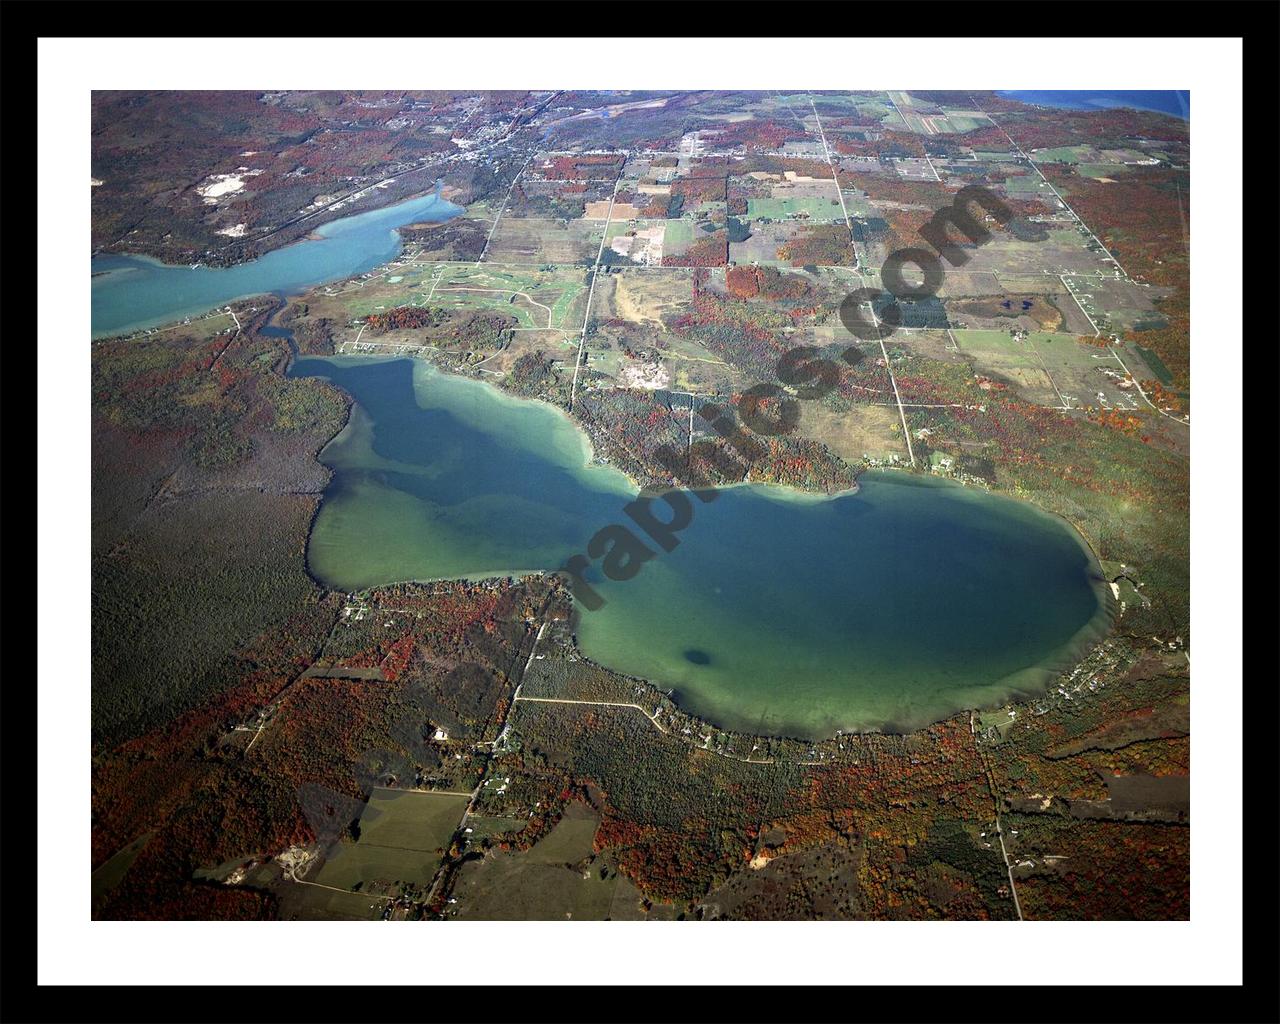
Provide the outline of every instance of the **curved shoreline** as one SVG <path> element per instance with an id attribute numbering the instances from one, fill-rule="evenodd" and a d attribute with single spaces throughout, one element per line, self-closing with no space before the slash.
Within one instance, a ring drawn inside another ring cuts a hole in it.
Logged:
<path id="1" fill-rule="evenodd" d="M 923 486 L 975 491 L 1006 499 L 1027 510 L 1053 519 L 1068 531 L 1092 567 L 1099 607 L 1097 612 L 1066 641 L 1038 661 L 983 685 L 1000 686 L 996 695 L 988 695 L 974 705 L 927 716 L 929 721 L 887 722 L 882 726 L 838 726 L 835 721 L 818 736 L 803 737 L 788 729 L 759 734 L 817 741 L 841 734 L 906 734 L 968 710 L 989 710 L 1015 700 L 1029 700 L 1050 693 L 1052 682 L 1078 663 L 1112 630 L 1117 608 L 1101 570 L 1100 558 L 1087 537 L 1068 517 L 1020 494 L 888 467 L 859 471 L 904 478 Z M 492 383 L 420 360 L 410 360 L 415 390 L 423 373 L 486 389 L 488 396 L 509 406 L 539 406 L 551 411 L 560 423 L 573 426 L 581 455 L 580 469 L 602 468 L 629 482 L 629 497 L 640 493 L 644 488 L 624 470 L 597 456 L 593 439 L 580 422 L 559 406 L 544 399 L 510 394 Z M 346 590 L 336 589 L 317 574 L 310 559 L 310 542 L 326 499 L 322 492 L 310 518 L 303 556 L 304 570 L 322 591 L 351 594 L 397 585 L 423 585 L 448 582 L 483 583 L 559 574 L 563 570 L 543 568 L 494 569 L 462 574 L 409 577 Z M 747 487 L 764 500 L 810 504 L 859 493 L 859 483 L 836 492 L 807 491 L 793 485 L 745 480 L 715 488 L 723 491 Z M 324 451 L 350 428 L 357 401 L 346 389 L 333 385 L 347 400 L 347 414 L 341 426 L 312 456 L 327 471 L 327 492 L 334 471 L 321 460 Z M 682 692 L 677 705 L 684 713 L 726 731 L 741 731 L 736 726 L 717 723 L 718 714 L 699 710 L 698 702 Z M 357 364 L 396 361 L 404 356 L 322 356 L 306 357 Z M 614 669 L 583 654 L 578 644 L 579 655 L 621 677 L 642 681 L 656 693 L 665 693 L 656 681 Z M 266 320 L 267 326 L 287 305 L 282 301 Z M 296 352 L 291 344 L 290 369 Z"/>
<path id="2" fill-rule="evenodd" d="M 1050 518 L 1058 530 L 1066 530 L 1085 558 L 1085 568 L 1096 603 L 1095 611 L 1064 640 L 1036 660 L 986 682 L 969 683 L 959 689 L 956 701 L 919 716 L 881 722 L 851 721 L 843 716 L 832 718 L 827 725 L 814 728 L 783 725 L 753 734 L 745 723 L 716 710 L 715 701 L 705 701 L 683 687 L 681 681 L 621 670 L 585 653 L 579 640 L 579 655 L 619 676 L 643 681 L 657 693 L 672 685 L 680 692 L 674 703 L 686 714 L 721 729 L 749 734 L 820 740 L 839 734 L 895 734 L 912 732 L 965 711 L 1000 707 L 1012 700 L 1033 699 L 1050 693 L 1053 682 L 1073 667 L 1110 632 L 1116 610 L 1093 547 L 1068 519 L 1019 496 L 930 476 L 877 470 L 875 479 L 950 492 L 955 498 L 979 500 L 981 494 L 1007 502 L 1022 514 Z M 570 460 L 579 469 L 606 469 L 631 485 L 620 499 L 640 492 L 633 479 L 610 464 L 597 461 L 591 436 L 564 409 L 545 400 L 510 394 L 488 382 L 446 370 L 424 362 L 409 360 L 415 391 L 433 377 L 448 379 L 455 388 L 482 390 L 488 399 L 513 408 L 539 408 L 539 414 L 555 418 L 557 431 L 569 424 L 574 427 L 578 458 Z M 481 583 L 561 574 L 560 568 L 544 566 L 511 568 L 502 567 L 465 573 L 424 574 L 368 582 L 338 592 L 355 594 L 397 585 L 425 585 L 449 582 Z M 753 494 L 765 500 L 808 504 L 832 500 L 858 492 L 858 486 L 834 493 L 808 492 L 795 487 L 746 481 L 725 488 L 753 487 Z M 350 365 L 396 362 L 404 356 L 316 357 L 322 361 Z M 306 559 L 307 572 L 324 589 L 336 589 L 313 569 L 309 542 Z M 329 444 L 350 429 L 351 415 Z M 586 613 L 575 607 L 576 622 L 580 627 Z M 359 403 L 339 386 L 354 407 Z"/>
<path id="3" fill-rule="evenodd" d="M 128 273 L 127 263 L 134 262 L 164 278 L 158 281 L 144 280 L 143 300 L 160 293 L 170 299 L 168 306 L 161 304 L 163 311 L 90 330 L 93 339 L 129 335 L 189 318 L 194 319 L 223 305 L 264 294 L 303 294 L 322 285 L 354 277 L 390 263 L 403 253 L 404 242 L 399 229 L 419 220 L 432 218 L 416 214 L 386 228 L 396 236 L 391 254 L 364 252 L 363 269 L 351 269 L 350 263 L 328 271 L 318 268 L 306 272 L 289 266 L 290 252 L 305 246 L 323 245 L 345 230 L 351 230 L 351 222 L 388 216 L 399 208 L 429 200 L 441 204 L 444 215 L 432 222 L 443 222 L 459 216 L 465 209 L 443 198 L 439 180 L 432 188 L 384 206 L 337 218 L 317 226 L 312 233 L 246 261 L 226 266 L 210 266 L 166 263 L 153 256 L 123 252 L 102 253 L 91 260 L 91 280 L 96 288 L 108 289 L 111 274 Z M 276 281 L 257 281 L 234 295 L 235 285 L 226 285 L 227 277 L 214 278 L 223 283 L 223 291 L 210 282 L 208 275 L 244 275 L 247 268 L 271 260 Z M 175 302 L 172 297 L 184 273 L 204 274 L 199 285 L 188 285 L 197 292 L 195 297 Z M 93 294 L 90 306 L 106 301 L 106 317 L 115 312 L 117 320 L 122 319 L 117 309 L 123 300 L 104 291 L 102 299 Z M 125 266 L 92 272 L 93 261 L 123 261 Z M 210 294 L 199 294 L 203 288 Z"/>
<path id="4" fill-rule="evenodd" d="M 207 263 L 202 260 L 197 264 L 213 270 L 229 270 L 251 264 L 271 254 L 309 240 L 326 237 L 323 233 L 324 227 L 361 216 L 387 210 L 397 205 L 415 201 L 433 194 L 450 203 L 459 193 L 457 186 L 443 185 L 443 178 L 438 178 L 433 188 L 414 191 L 396 198 L 384 205 L 375 205 L 368 208 L 344 213 L 314 225 L 304 234 L 299 235 L 281 245 L 271 246 L 251 255 L 224 262 Z M 150 253 L 103 247 L 91 250 L 91 259 L 99 257 L 122 256 L 147 261 L 162 267 L 177 269 L 193 265 L 187 261 L 169 262 Z M 216 252 L 221 252 L 234 247 L 233 241 Z M 310 216 L 319 216 L 331 210 L 327 209 L 322 211 L 316 211 Z M 272 229 L 272 233 L 282 230 L 283 226 Z M 247 239 L 252 243 L 259 239 Z M 267 238 L 271 235 L 264 235 L 260 238 Z"/>

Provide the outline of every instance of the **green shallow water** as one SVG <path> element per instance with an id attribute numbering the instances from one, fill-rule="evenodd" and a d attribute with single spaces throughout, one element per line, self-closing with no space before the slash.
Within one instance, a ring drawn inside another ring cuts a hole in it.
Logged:
<path id="1" fill-rule="evenodd" d="M 579 640 L 585 655 L 604 665 L 672 689 L 681 706 L 725 728 L 819 738 L 838 731 L 913 729 L 954 713 L 1037 692 L 1109 629 L 1110 595 L 1089 548 L 1068 524 L 1021 502 L 941 481 L 888 472 L 862 475 L 858 492 L 824 499 L 757 485 L 723 489 L 710 504 L 694 500 L 694 517 L 675 552 L 660 552 L 627 582 L 590 577 L 607 603 L 596 612 L 580 608 Z M 563 413 L 545 404 L 515 400 L 485 384 L 440 374 L 411 360 L 299 359 L 291 373 L 326 376 L 357 399 L 349 425 L 320 455 L 335 472 L 308 543 L 311 572 L 332 587 L 350 590 L 396 581 L 493 575 L 560 567 L 607 523 L 630 523 L 621 509 L 637 492 L 626 476 L 591 463 L 585 437 Z"/>

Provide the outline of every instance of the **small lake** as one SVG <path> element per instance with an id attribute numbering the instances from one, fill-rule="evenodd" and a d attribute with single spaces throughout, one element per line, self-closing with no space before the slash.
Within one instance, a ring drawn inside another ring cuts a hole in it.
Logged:
<path id="1" fill-rule="evenodd" d="M 993 706 L 1012 696 L 1035 694 L 1110 628 L 1111 597 L 1089 548 L 1069 525 L 1022 502 L 932 479 L 882 471 L 862 475 L 858 492 L 825 499 L 757 485 L 723 489 L 713 503 L 694 502 L 694 517 L 673 553 L 660 552 L 628 582 L 588 576 L 607 602 L 597 612 L 580 608 L 579 641 L 585 654 L 601 664 L 672 689 L 680 705 L 725 728 L 817 738 L 842 730 L 910 730 L 968 708 Z M 308 544 L 308 565 L 314 576 L 336 589 L 353 590 L 398 581 L 497 575 L 561 567 L 599 528 L 629 522 L 621 508 L 637 491 L 623 473 L 591 462 L 588 441 L 569 418 L 551 405 L 514 399 L 486 384 L 443 374 L 410 359 L 300 358 L 290 374 L 326 377 L 356 398 L 350 423 L 320 454 L 334 474 Z"/>
<path id="2" fill-rule="evenodd" d="M 307 238 L 268 253 L 254 261 L 227 268 L 172 266 L 143 256 L 108 254 L 92 258 L 92 333 L 95 338 L 156 326 L 198 314 L 240 298 L 275 292 L 292 293 L 368 271 L 398 256 L 402 244 L 396 228 L 420 221 L 443 221 L 459 214 L 464 209 L 442 198 L 438 192 L 321 225 Z"/>

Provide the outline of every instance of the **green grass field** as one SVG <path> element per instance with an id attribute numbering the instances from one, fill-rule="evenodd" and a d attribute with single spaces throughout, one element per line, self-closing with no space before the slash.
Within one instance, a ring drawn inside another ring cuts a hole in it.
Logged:
<path id="1" fill-rule="evenodd" d="M 359 819 L 360 837 L 356 843 L 339 843 L 331 848 L 321 869 L 309 880 L 347 890 L 374 882 L 387 883 L 402 882 L 419 885 L 429 884 L 439 865 L 468 800 L 467 795 L 389 790 L 375 790 Z"/>
<path id="2" fill-rule="evenodd" d="M 281 920 L 314 920 L 318 921 L 349 920 L 375 921 L 380 918 L 386 902 L 360 893 L 344 893 L 318 887 L 288 883 L 282 883 L 285 887 L 279 891 Z"/>
<path id="3" fill-rule="evenodd" d="M 464 863 L 452 890 L 458 919 L 485 920 L 618 920 L 669 919 L 674 915 L 671 906 L 657 906 L 647 913 L 642 908 L 639 890 L 605 860 L 593 857 L 593 838 L 600 819 L 586 804 L 572 803 L 552 831 L 525 853 L 491 852 L 483 859 Z"/>
<path id="4" fill-rule="evenodd" d="M 455 309 L 493 310 L 513 316 L 523 328 L 546 328 L 550 317 L 552 326 L 559 327 L 570 321 L 580 320 L 581 313 L 573 315 L 574 306 L 585 300 L 584 273 L 570 267 L 543 270 L 536 266 L 514 267 L 450 265 L 430 266 L 397 268 L 395 274 L 365 282 L 363 286 L 347 286 L 338 294 L 316 297 L 311 303 L 319 313 L 348 323 L 401 306 L 430 306 Z"/>
<path id="5" fill-rule="evenodd" d="M 1073 334 L 1037 333 L 1027 335 L 1027 341 L 1031 346 L 1044 360 L 1051 370 L 1056 366 L 1069 367 L 1079 370 L 1091 370 L 1095 368 L 1100 358 L 1110 366 L 1114 361 L 1107 351 L 1094 346 L 1081 344 Z"/>
<path id="6" fill-rule="evenodd" d="M 1065 248 L 1079 250 L 1082 243 L 1081 232 L 1076 228 L 1050 228 L 1047 232 L 1049 241 L 1055 245 Z"/>
<path id="7" fill-rule="evenodd" d="M 1017 385 L 1025 397 L 1040 404 L 1056 404 L 1052 381 L 1043 368 L 1034 348 L 1025 341 L 1014 340 L 1006 331 L 958 330 L 952 332 L 961 353 L 973 358 L 975 371 L 994 375 Z"/>
<path id="8" fill-rule="evenodd" d="M 1007 332 L 955 329 L 953 333 L 960 351 L 973 359 L 976 370 L 995 374 L 1016 382 L 1027 399 L 1053 407 L 1068 399 L 1075 405 L 1095 405 L 1099 392 L 1104 396 L 1107 404 L 1118 409 L 1131 409 L 1137 401 L 1136 396 L 1118 386 L 1119 378 L 1106 374 L 1106 369 L 1118 373 L 1121 367 L 1108 349 L 1082 343 L 1072 334 L 1032 332 L 1022 340 L 1015 340 Z"/>
<path id="9" fill-rule="evenodd" d="M 651 228 L 664 223 L 669 224 L 673 221 L 665 221 L 661 218 L 639 218 L 629 221 L 614 221 L 609 224 L 606 236 L 606 242 L 610 242 L 616 238 L 634 231 Z"/>
<path id="10" fill-rule="evenodd" d="M 1124 165 L 1120 164 L 1086 163 L 1081 163 L 1076 166 L 1076 171 L 1081 175 L 1092 178 L 1110 178 L 1114 179 L 1125 173 L 1126 169 Z"/>
<path id="11" fill-rule="evenodd" d="M 872 117 L 880 119 L 893 112 L 893 107 L 888 102 L 874 99 L 859 99 L 855 101 L 854 106 L 858 113 L 866 117 Z"/>
<path id="12" fill-rule="evenodd" d="M 1027 193 L 1040 191 L 1043 184 L 1042 179 L 1037 174 L 1028 174 L 1007 178 L 1004 183 L 1005 190 L 1012 193 Z"/>
<path id="13" fill-rule="evenodd" d="M 748 217 L 754 220 L 762 217 L 777 221 L 804 214 L 811 220 L 817 222 L 843 221 L 844 217 L 839 201 L 834 197 L 828 198 L 809 197 L 789 198 L 748 198 Z"/>
<path id="14" fill-rule="evenodd" d="M 531 861 L 544 864 L 573 864 L 591 855 L 593 851 L 593 839 L 599 824 L 598 816 L 589 808 L 579 804 L 569 804 L 564 815 L 551 832 L 532 847 L 527 855 Z"/>
<path id="15" fill-rule="evenodd" d="M 1034 363 L 1034 356 L 1024 342 L 1014 340 L 1008 331 L 954 329 L 953 334 L 960 350 L 966 353 L 1017 363 L 1029 362 Z"/>
<path id="16" fill-rule="evenodd" d="M 679 250 L 693 242 L 695 227 L 693 220 L 678 219 L 676 220 L 667 220 L 663 239 L 665 252 L 671 252 Z"/>
<path id="17" fill-rule="evenodd" d="M 325 863 L 310 881 L 315 881 L 323 885 L 351 891 L 376 883 L 389 886 L 398 883 L 421 885 L 429 884 L 442 859 L 440 855 L 421 851 L 380 847 L 362 843 L 340 843 L 330 850 Z"/>
<path id="18" fill-rule="evenodd" d="M 365 843 L 430 851 L 443 850 L 447 845 L 469 798 L 464 794 L 399 791 L 379 789 L 374 791 L 360 819 L 361 844 Z"/>
<path id="19" fill-rule="evenodd" d="M 1067 147 L 1057 147 L 1042 149 L 1029 154 L 1035 163 L 1047 163 L 1054 162 L 1059 163 L 1078 164 L 1088 159 L 1094 153 L 1090 146 L 1071 146 Z"/>
<path id="20" fill-rule="evenodd" d="M 966 132 L 991 125 L 989 119 L 983 116 L 954 112 L 947 112 L 947 120 L 956 132 Z"/>

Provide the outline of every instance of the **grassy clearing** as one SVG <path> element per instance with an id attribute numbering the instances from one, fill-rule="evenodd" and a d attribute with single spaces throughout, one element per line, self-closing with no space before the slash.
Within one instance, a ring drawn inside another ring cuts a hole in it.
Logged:
<path id="1" fill-rule="evenodd" d="M 616 920 L 671 919 L 672 907 L 645 907 L 640 892 L 607 861 L 593 854 L 593 837 L 600 821 L 594 810 L 584 803 L 571 803 L 553 831 L 524 853 L 492 852 L 483 859 L 470 861 L 462 866 L 452 891 L 456 903 L 451 905 L 454 917 L 470 920 Z"/>
<path id="2" fill-rule="evenodd" d="M 1038 175 L 1027 174 L 1007 178 L 1004 183 L 1005 190 L 1010 193 L 1035 193 L 1042 189 L 1048 193 L 1048 187 L 1044 185 L 1042 180 Z"/>
<path id="3" fill-rule="evenodd" d="M 774 221 L 803 216 L 811 220 L 824 222 L 843 221 L 844 217 L 840 203 L 835 198 L 800 197 L 796 198 L 748 198 L 748 217 L 752 219 L 767 218 Z"/>
<path id="4" fill-rule="evenodd" d="M 1057 147 L 1035 150 L 1029 154 L 1035 163 L 1061 163 L 1078 164 L 1087 160 L 1094 152 L 1091 146 L 1079 146 Z"/>
<path id="5" fill-rule="evenodd" d="M 616 290 L 613 299 L 618 316 L 633 322 L 661 325 L 666 317 L 678 316 L 689 308 L 692 296 L 692 286 L 689 272 L 681 270 L 624 272 L 614 275 Z"/>
<path id="6" fill-rule="evenodd" d="M 359 838 L 355 843 L 343 842 L 331 848 L 322 867 L 312 880 L 335 888 L 353 890 L 377 883 L 386 885 L 401 883 L 422 886 L 429 884 L 439 865 L 468 800 L 467 795 L 389 790 L 375 790 L 359 819 Z"/>
<path id="7" fill-rule="evenodd" d="M 695 223 L 691 220 L 679 219 L 677 220 L 667 220 L 663 239 L 665 252 L 669 254 L 682 251 L 694 241 Z"/>
<path id="8" fill-rule="evenodd" d="M 574 864 L 590 856 L 593 851 L 593 839 L 599 824 L 599 818 L 588 806 L 578 803 L 567 805 L 564 815 L 551 832 L 529 850 L 527 856 L 530 861 L 543 864 Z"/>
<path id="9" fill-rule="evenodd" d="M 990 119 L 982 115 L 948 111 L 947 116 L 947 121 L 955 132 L 966 132 L 991 125 Z"/>
<path id="10" fill-rule="evenodd" d="M 385 906 L 385 901 L 371 898 L 363 893 L 345 893 L 319 887 L 289 883 L 282 883 L 278 893 L 280 900 L 280 920 L 313 920 L 317 921 L 352 920 L 376 921 L 380 919 Z"/>
<path id="11" fill-rule="evenodd" d="M 360 819 L 360 842 L 383 846 L 442 852 L 447 846 L 468 799 L 464 794 L 417 792 L 379 789 L 374 791 Z"/>
<path id="12" fill-rule="evenodd" d="M 473 814 L 468 820 L 468 825 L 473 831 L 467 837 L 473 845 L 483 840 L 501 837 L 508 837 L 523 830 L 528 823 L 528 819 L 511 817 L 481 815 Z"/>
<path id="13" fill-rule="evenodd" d="M 589 267 L 594 264 L 605 225 L 603 220 L 580 219 L 567 221 L 530 217 L 524 218 L 504 217 L 498 223 L 485 257 L 486 261 L 538 264 L 545 263 L 576 264 Z"/>
<path id="14" fill-rule="evenodd" d="M 884 398 L 885 405 L 860 405 L 839 413 L 818 402 L 802 402 L 799 431 L 802 435 L 822 443 L 850 465 L 860 465 L 866 455 L 882 461 L 892 455 L 903 456 L 906 450 L 896 408 L 891 406 L 892 394 L 887 394 Z"/>
<path id="15" fill-rule="evenodd" d="M 359 843 L 353 844 L 345 843 L 334 846 L 327 855 L 326 861 L 313 880 L 323 885 L 350 891 L 366 888 L 374 884 L 389 886 L 399 883 L 422 885 L 429 884 L 442 859 L 439 855 L 430 854 L 420 851 L 385 848 Z"/>
<path id="16" fill-rule="evenodd" d="M 858 113 L 864 116 L 882 119 L 888 114 L 893 113 L 893 106 L 886 101 L 877 99 L 868 99 L 858 98 L 853 105 Z"/>
<path id="17" fill-rule="evenodd" d="M 468 861 L 460 871 L 452 893 L 458 902 L 452 907 L 458 920 L 609 920 L 621 877 L 614 874 L 602 879 L 596 870 L 587 875 L 566 867 L 535 863 L 525 856 L 499 852 L 478 861 Z"/>
<path id="18" fill-rule="evenodd" d="M 349 284 L 330 294 L 319 292 L 308 297 L 309 314 L 345 324 L 343 340 L 354 340 L 359 331 L 358 323 L 370 315 L 405 306 L 500 312 L 515 318 L 518 326 L 527 329 L 553 327 L 578 326 L 572 312 L 585 301 L 585 272 L 574 268 L 483 265 L 479 267 L 457 264 L 397 268 L 395 273 L 357 285 Z"/>
<path id="19" fill-rule="evenodd" d="M 1124 382 L 1124 370 L 1110 349 L 1080 343 L 1073 335 L 1032 333 L 1028 335 L 1027 342 L 1052 378 L 1058 390 L 1072 406 L 1081 405 L 1120 410 L 1135 410 L 1144 406 L 1134 387 L 1121 387 Z"/>
<path id="20" fill-rule="evenodd" d="M 1081 163 L 1076 168 L 1078 173 L 1087 177 L 1098 179 L 1104 178 L 1114 179 L 1126 172 L 1125 166 L 1121 164 L 1089 163 Z"/>
<path id="21" fill-rule="evenodd" d="M 1044 404 L 1056 404 L 1052 381 L 1041 365 L 1033 349 L 1026 343 L 1015 339 L 1006 331 L 954 330 L 953 334 L 959 350 L 973 359 L 976 371 L 1016 384 L 1031 400 Z"/>

